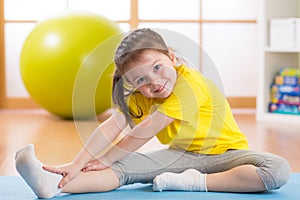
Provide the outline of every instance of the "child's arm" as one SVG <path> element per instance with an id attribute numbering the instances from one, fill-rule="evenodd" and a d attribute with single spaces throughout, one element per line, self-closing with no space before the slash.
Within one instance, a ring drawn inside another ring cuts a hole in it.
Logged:
<path id="1" fill-rule="evenodd" d="M 90 136 L 84 146 L 73 160 L 71 163 L 57 167 L 42 167 L 46 170 L 55 173 L 63 175 L 64 177 L 59 184 L 59 187 L 63 187 L 66 183 L 75 178 L 82 168 L 100 152 L 112 143 L 119 135 L 126 126 L 126 121 L 124 115 L 116 111 L 111 117 L 104 122 L 100 124 Z"/>
<path id="2" fill-rule="evenodd" d="M 115 112 L 109 119 L 99 125 L 89 137 L 84 146 L 73 160 L 73 162 L 77 163 L 82 167 L 88 163 L 91 159 L 95 158 L 96 155 L 103 150 L 113 142 L 119 135 L 122 132 L 126 125 L 126 123 L 124 115 L 119 112 Z"/>
<path id="3" fill-rule="evenodd" d="M 156 111 L 136 126 L 129 132 L 126 135 L 123 139 L 107 152 L 104 156 L 100 158 L 98 162 L 96 161 L 91 163 L 91 164 L 84 168 L 84 171 L 99 170 L 103 169 L 107 167 L 113 163 L 125 157 L 136 150 L 147 142 L 161 130 L 174 121 L 174 119 L 163 114 L 157 111 Z"/>

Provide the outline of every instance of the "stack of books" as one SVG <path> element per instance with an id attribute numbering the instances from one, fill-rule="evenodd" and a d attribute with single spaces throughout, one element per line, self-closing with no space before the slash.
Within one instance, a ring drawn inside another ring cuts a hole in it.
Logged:
<path id="1" fill-rule="evenodd" d="M 282 68 L 275 77 L 270 89 L 271 91 L 271 100 L 269 106 L 269 112 L 273 113 L 288 114 L 293 114 L 300 115 L 300 69 L 292 68 Z"/>

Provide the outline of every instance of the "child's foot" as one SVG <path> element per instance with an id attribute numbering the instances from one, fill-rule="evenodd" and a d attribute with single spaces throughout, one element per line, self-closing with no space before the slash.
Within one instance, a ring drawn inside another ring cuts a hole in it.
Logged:
<path id="1" fill-rule="evenodd" d="M 16 168 L 19 173 L 31 188 L 38 198 L 51 198 L 56 195 L 60 193 L 60 189 L 58 189 L 58 184 L 62 178 L 61 175 L 51 173 L 46 171 L 42 169 L 42 164 L 36 157 L 34 151 L 34 147 L 31 143 L 17 152 L 15 157 L 16 163 Z"/>
<path id="2" fill-rule="evenodd" d="M 153 190 L 156 191 L 172 190 L 191 191 L 207 191 L 206 184 L 206 174 L 203 174 L 198 171 L 194 169 L 189 169 L 179 174 L 168 172 L 156 176 L 153 182 Z"/>

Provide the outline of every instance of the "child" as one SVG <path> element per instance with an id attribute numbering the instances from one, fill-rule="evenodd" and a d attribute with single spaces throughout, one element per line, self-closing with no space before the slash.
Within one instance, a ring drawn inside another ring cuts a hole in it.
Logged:
<path id="1" fill-rule="evenodd" d="M 155 191 L 173 190 L 192 191 L 256 192 L 278 189 L 288 181 L 290 171 L 289 164 L 284 158 L 268 153 L 249 151 L 247 140 L 238 127 L 233 117 L 229 106 L 223 95 L 211 81 L 203 77 L 198 71 L 187 67 L 175 53 L 167 47 L 160 35 L 149 29 L 137 29 L 124 38 L 117 49 L 115 55 L 116 70 L 114 76 L 113 101 L 118 107 L 108 119 L 97 127 L 73 161 L 67 164 L 55 167 L 43 166 L 35 157 L 33 146 L 28 145 L 16 153 L 16 168 L 38 197 L 43 198 L 50 198 L 62 192 L 71 193 L 99 192 L 113 190 L 121 186 L 134 183 L 152 183 Z M 155 136 L 164 144 L 168 144 L 170 148 L 147 154 L 133 153 L 137 149 Z M 95 160 L 95 156 L 109 146 L 109 151 Z M 125 133 L 123 138 L 116 143 L 117 138 L 121 133 Z M 110 145 L 114 140 L 116 145 Z M 129 123 L 130 129 L 126 128 Z"/>

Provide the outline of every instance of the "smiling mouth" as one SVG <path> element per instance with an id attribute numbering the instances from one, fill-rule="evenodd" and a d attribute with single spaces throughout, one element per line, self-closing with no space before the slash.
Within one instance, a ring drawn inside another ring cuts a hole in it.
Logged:
<path id="1" fill-rule="evenodd" d="M 166 80 L 165 84 L 160 87 L 153 92 L 155 93 L 159 93 L 164 90 L 165 87 L 167 83 L 167 82 Z"/>

